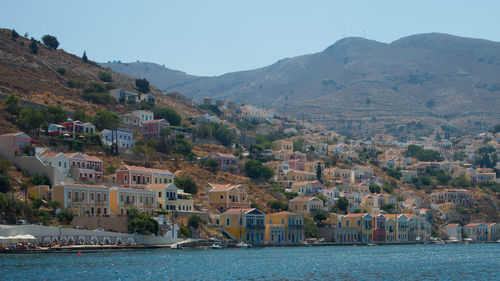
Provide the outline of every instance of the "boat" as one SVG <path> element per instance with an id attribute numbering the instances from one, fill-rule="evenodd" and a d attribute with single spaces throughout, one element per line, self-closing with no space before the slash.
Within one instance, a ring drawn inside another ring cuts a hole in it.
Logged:
<path id="1" fill-rule="evenodd" d="M 209 247 L 212 249 L 223 249 L 223 246 L 220 244 L 213 244 Z"/>
<path id="2" fill-rule="evenodd" d="M 181 244 L 175 243 L 177 244 L 172 244 L 170 248 L 172 249 L 181 250 L 183 249 L 183 246 Z"/>
<path id="3" fill-rule="evenodd" d="M 434 243 L 438 245 L 442 245 L 447 244 L 443 241 L 438 241 Z"/>
<path id="4" fill-rule="evenodd" d="M 235 245 L 240 248 L 248 248 L 252 246 L 248 244 L 247 244 L 242 241 L 241 241 Z"/>
<path id="5" fill-rule="evenodd" d="M 373 243 L 368 243 L 367 246 L 377 246 L 377 244 Z"/>

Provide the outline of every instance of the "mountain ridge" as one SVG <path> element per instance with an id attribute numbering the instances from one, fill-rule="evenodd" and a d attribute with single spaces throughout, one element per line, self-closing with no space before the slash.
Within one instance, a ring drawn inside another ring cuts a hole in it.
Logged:
<path id="1" fill-rule="evenodd" d="M 483 130 L 500 119 L 500 114 L 495 110 L 500 104 L 500 43 L 481 39 L 474 39 L 439 33 L 428 33 L 408 36 L 389 43 L 384 43 L 357 37 L 350 37 L 339 40 L 320 52 L 280 60 L 273 64 L 252 70 L 233 72 L 213 77 L 192 76 L 187 73 L 178 78 L 170 76 L 168 81 L 161 75 L 149 81 L 158 88 L 170 92 L 176 91 L 198 100 L 206 96 L 216 99 L 231 100 L 241 103 L 252 103 L 258 106 L 275 109 L 280 114 L 300 116 L 347 134 L 407 132 L 399 128 L 413 121 L 424 122 L 429 132 L 444 127 L 463 129 Z M 143 76 L 149 79 L 144 71 Z"/>

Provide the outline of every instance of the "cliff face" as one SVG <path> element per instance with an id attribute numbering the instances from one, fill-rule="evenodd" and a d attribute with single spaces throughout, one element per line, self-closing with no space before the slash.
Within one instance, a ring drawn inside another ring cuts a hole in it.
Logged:
<path id="1" fill-rule="evenodd" d="M 230 73 L 216 77 L 198 77 L 145 63 L 117 64 L 104 64 L 119 72 L 136 77 L 146 77 L 159 89 L 169 92 L 176 91 L 199 100 L 209 95 L 214 99 L 234 100 L 239 103 L 249 103 L 277 110 L 281 114 L 291 114 L 320 123 L 344 133 L 353 134 L 384 132 L 405 132 L 411 122 L 421 122 L 426 129 L 441 127 L 475 130 L 483 130 L 500 120 L 500 113 L 497 109 L 500 103 L 500 43 L 433 33 L 409 36 L 387 44 L 360 38 L 344 38 L 319 53 L 280 60 L 272 65 L 254 70 Z"/>

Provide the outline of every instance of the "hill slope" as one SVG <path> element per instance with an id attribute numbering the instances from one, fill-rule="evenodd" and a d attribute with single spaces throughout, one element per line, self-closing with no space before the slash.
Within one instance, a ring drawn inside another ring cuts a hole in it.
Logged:
<path id="1" fill-rule="evenodd" d="M 145 63 L 133 63 L 120 69 L 114 64 L 108 65 L 114 70 L 137 77 L 145 77 L 151 80 L 152 84 L 165 91 L 176 91 L 199 100 L 206 95 L 217 99 L 234 100 L 240 103 L 250 103 L 274 109 L 283 114 L 291 114 L 324 124 L 341 132 L 351 134 L 386 132 L 404 132 L 410 121 L 419 121 L 429 128 L 444 126 L 470 130 L 481 130 L 500 120 L 500 111 L 496 110 L 500 105 L 500 43 L 477 39 L 463 38 L 445 34 L 434 33 L 409 36 L 387 44 L 360 38 L 345 38 L 319 53 L 280 60 L 272 65 L 254 70 L 230 73 L 215 77 L 198 77 L 172 71 L 162 67 L 158 72 L 148 63 L 149 71 L 141 71 Z"/>
<path id="2" fill-rule="evenodd" d="M 38 42 L 38 54 L 32 54 L 29 47 L 31 41 L 21 36 L 14 40 L 11 36 L 11 30 L 0 29 L 0 98 L 4 98 L 9 94 L 13 93 L 19 96 L 22 104 L 38 106 L 59 105 L 69 113 L 79 108 L 85 110 L 90 114 L 99 109 L 111 110 L 118 113 L 127 111 L 127 108 L 119 104 L 99 105 L 90 103 L 81 97 L 82 89 L 69 87 L 69 81 L 80 81 L 84 83 L 93 82 L 101 82 L 98 76 L 101 71 L 111 74 L 113 86 L 134 90 L 135 79 L 104 68 L 93 62 L 84 63 L 81 58 L 66 52 L 62 49 L 53 50 Z M 181 115 L 188 115 L 199 114 L 196 109 L 187 107 L 167 97 L 161 96 L 157 102 L 163 106 L 177 109 Z M 57 69 L 65 69 L 65 75 L 58 74 Z M 7 125 L 2 124 L 2 131 L 7 130 Z M 156 89 L 152 89 L 153 94 L 160 93 Z"/>

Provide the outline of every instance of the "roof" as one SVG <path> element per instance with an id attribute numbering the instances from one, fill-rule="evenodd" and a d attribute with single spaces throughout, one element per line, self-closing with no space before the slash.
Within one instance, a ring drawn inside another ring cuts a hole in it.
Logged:
<path id="1" fill-rule="evenodd" d="M 312 181 L 300 181 L 294 182 L 293 181 L 292 186 L 298 185 L 313 184 L 314 184 L 318 183 L 323 186 L 324 185 L 320 182 L 316 180 Z"/>
<path id="2" fill-rule="evenodd" d="M 242 185 L 237 185 L 225 184 L 227 185 L 220 184 L 216 184 L 208 183 L 209 186 L 213 187 L 210 191 L 210 192 L 215 191 L 228 191 L 234 188 L 237 188 L 241 186 Z"/>
<path id="3" fill-rule="evenodd" d="M 103 185 L 92 185 L 69 183 L 65 182 L 61 182 L 60 185 L 65 186 L 81 187 L 96 188 L 103 188 L 107 189 L 107 187 Z"/>
<path id="4" fill-rule="evenodd" d="M 232 209 L 228 210 L 222 214 L 239 214 L 246 213 L 254 209 L 255 208 L 243 208 L 241 209 Z"/>
<path id="5" fill-rule="evenodd" d="M 42 157 L 44 158 L 55 157 L 61 154 L 61 152 L 56 152 L 58 153 L 48 153 L 41 156 Z"/>
<path id="6" fill-rule="evenodd" d="M 16 132 L 14 133 L 9 133 L 1 135 L 2 136 L 25 136 L 29 138 L 31 138 L 28 135 L 23 132 Z"/>
<path id="7" fill-rule="evenodd" d="M 231 154 L 218 153 L 214 156 L 218 157 L 217 156 L 232 158 L 238 158 L 236 157 L 235 156 Z"/>
<path id="8" fill-rule="evenodd" d="M 460 225 L 457 223 L 451 223 L 453 224 L 448 224 L 445 226 L 450 226 L 455 227 Z"/>
<path id="9" fill-rule="evenodd" d="M 316 200 L 320 200 L 321 202 L 321 199 L 314 197 L 297 197 L 291 200 L 292 201 L 305 201 Z"/>
<path id="10" fill-rule="evenodd" d="M 281 211 L 281 212 L 269 214 L 270 215 L 298 215 L 298 214 L 287 211 Z"/>
<path id="11" fill-rule="evenodd" d="M 465 226 L 465 227 L 469 227 L 478 226 L 483 224 L 487 225 L 484 223 L 470 223 L 466 225 Z"/>
<path id="12" fill-rule="evenodd" d="M 134 170 L 138 171 L 149 172 L 149 170 L 147 168 L 139 166 L 126 165 L 122 166 L 130 170 Z"/>
<path id="13" fill-rule="evenodd" d="M 147 188 L 161 188 L 170 187 L 172 185 L 177 188 L 174 184 L 175 183 L 170 183 L 166 184 L 153 184 L 147 185 Z"/>

